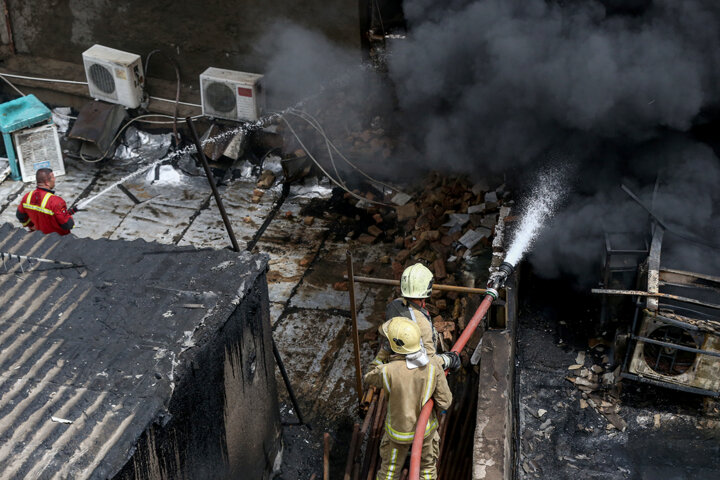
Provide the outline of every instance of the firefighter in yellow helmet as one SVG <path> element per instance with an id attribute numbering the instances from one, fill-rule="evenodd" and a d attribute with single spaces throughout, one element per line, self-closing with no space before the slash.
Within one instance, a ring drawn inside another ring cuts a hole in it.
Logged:
<path id="1" fill-rule="evenodd" d="M 433 274 L 429 269 L 419 262 L 403 270 L 400 283 L 402 297 L 394 300 L 387 305 L 385 315 L 386 321 L 394 317 L 405 317 L 413 321 L 419 326 L 421 333 L 421 346 L 431 358 L 435 356 L 437 351 L 438 334 L 433 326 L 429 313 L 426 308 L 426 299 L 432 294 Z M 458 354 L 453 351 L 439 354 L 444 369 L 457 370 L 461 365 L 460 358 Z M 391 353 L 391 349 L 386 338 L 381 338 L 380 349 L 372 363 L 378 365 L 386 362 Z M 380 329 L 381 337 L 385 337 L 384 332 Z"/>
<path id="2" fill-rule="evenodd" d="M 443 411 L 448 409 L 452 401 L 452 395 L 443 371 L 443 366 L 439 357 L 428 357 L 421 347 L 421 333 L 418 324 L 405 317 L 395 317 L 383 324 L 381 328 L 389 342 L 393 352 L 386 363 L 374 366 L 364 377 L 366 384 L 384 389 L 388 403 L 384 427 L 384 433 L 380 446 L 381 466 L 376 479 L 391 480 L 399 478 L 410 446 L 413 440 L 417 419 L 423 406 L 430 398 L 434 399 L 436 410 Z M 434 410 L 426 427 L 422 451 L 420 470 L 422 479 L 436 479 L 436 464 L 439 452 L 438 418 Z"/>

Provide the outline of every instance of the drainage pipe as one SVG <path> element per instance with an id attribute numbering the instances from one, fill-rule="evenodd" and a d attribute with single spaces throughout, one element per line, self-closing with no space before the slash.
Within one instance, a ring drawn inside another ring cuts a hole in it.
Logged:
<path id="1" fill-rule="evenodd" d="M 492 304 L 498 297 L 497 289 L 502 288 L 505 282 L 514 269 L 514 266 L 506 262 L 503 262 L 496 273 L 495 271 L 490 277 L 486 294 L 483 300 L 468 324 L 454 345 L 451 350 L 459 354 L 463 349 L 474 332 L 486 314 Z M 431 398 L 423 407 L 418 418 L 412 446 L 409 477 L 410 480 L 420 480 L 420 465 L 424 435 L 435 401 Z M 446 369 L 445 374 L 449 372 Z"/>

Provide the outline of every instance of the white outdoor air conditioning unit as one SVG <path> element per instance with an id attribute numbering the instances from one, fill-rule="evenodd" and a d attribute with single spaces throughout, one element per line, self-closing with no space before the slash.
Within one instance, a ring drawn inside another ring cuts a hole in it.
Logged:
<path id="1" fill-rule="evenodd" d="M 143 94 L 144 73 L 140 55 L 134 54 L 99 45 L 95 45 L 82 53 L 89 89 L 90 97 L 111 103 L 123 105 L 129 108 L 136 108 L 140 106 Z"/>
<path id="2" fill-rule="evenodd" d="M 211 117 L 236 121 L 255 121 L 259 119 L 264 109 L 264 93 L 261 86 L 262 75 L 250 73 L 233 71 L 210 67 L 203 72 L 200 76 L 201 99 L 203 115 Z"/>

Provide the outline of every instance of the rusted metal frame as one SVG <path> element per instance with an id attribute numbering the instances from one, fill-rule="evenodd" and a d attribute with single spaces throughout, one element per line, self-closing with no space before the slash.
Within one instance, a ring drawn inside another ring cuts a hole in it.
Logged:
<path id="1" fill-rule="evenodd" d="M 681 321 L 692 322 L 716 322 L 720 327 L 720 321 L 716 319 L 718 318 L 717 315 L 713 315 L 702 311 L 693 309 L 683 305 L 673 305 L 661 302 L 660 301 L 658 312 L 663 312 L 670 313 L 675 316 Z M 669 310 L 672 312 L 667 312 Z"/>
<path id="2" fill-rule="evenodd" d="M 648 291 L 626 290 L 602 289 L 592 289 L 591 292 L 594 293 L 608 295 L 627 295 L 644 297 L 648 297 L 648 304 L 650 299 L 654 299 L 656 306 L 653 310 L 655 313 L 658 309 L 657 298 L 664 298 L 682 302 L 689 303 L 709 308 L 720 310 L 720 304 L 715 304 L 702 301 L 687 297 L 665 293 Z"/>
<path id="3" fill-rule="evenodd" d="M 8 46 L 9 44 L 11 54 L 14 55 L 16 54 L 16 50 L 12 30 L 12 26 L 11 19 L 7 3 L 7 0 L 2 0 L 2 4 L 4 13 L 6 27 L 8 38 Z"/>
<path id="4" fill-rule="evenodd" d="M 659 275 L 661 284 L 664 284 L 676 286 L 696 288 L 720 292 L 720 277 L 716 277 L 707 275 L 671 269 L 661 269 Z"/>
<path id="5" fill-rule="evenodd" d="M 351 252 L 348 250 L 346 254 L 349 284 L 350 306 L 354 352 L 355 360 L 355 367 L 356 387 L 359 405 L 362 405 L 363 396 L 362 381 L 362 371 L 360 353 L 359 336 L 357 320 L 357 314 L 355 292 L 355 288 L 353 268 L 353 261 Z"/>
<path id="6" fill-rule="evenodd" d="M 634 374 L 621 371 L 620 376 L 626 379 L 637 381 L 660 387 L 670 388 L 676 390 L 707 396 L 715 397 L 716 398 L 720 397 L 720 392 L 702 389 L 700 388 L 687 386 L 670 382 L 665 382 L 648 378 Z"/>
<path id="7" fill-rule="evenodd" d="M 442 291 L 452 291 L 461 293 L 480 294 L 484 294 L 488 291 L 486 289 L 449 285 L 433 284 L 432 289 Z M 354 276 L 354 281 L 362 283 L 367 283 L 383 285 L 397 286 L 401 285 L 399 280 L 383 279 L 361 276 Z"/>
<path id="8" fill-rule="evenodd" d="M 633 298 L 636 308 L 633 317 L 633 321 L 629 332 L 630 336 L 634 335 L 635 333 L 639 331 L 639 324 L 640 312 L 643 311 L 642 304 L 638 297 Z M 628 343 L 625 352 L 625 357 L 621 369 L 621 373 L 629 371 L 629 367 L 631 359 L 631 355 L 634 351 L 637 346 L 637 342 L 634 342 L 630 339 L 628 339 Z"/>
<path id="9" fill-rule="evenodd" d="M 636 341 L 641 342 L 648 343 L 670 348 L 677 350 L 681 350 L 696 353 L 710 356 L 720 358 L 720 352 L 716 352 L 695 348 L 664 341 L 657 340 L 642 336 L 636 335 L 632 335 L 631 338 Z"/>
<path id="10" fill-rule="evenodd" d="M 239 253 L 240 249 L 234 233 L 231 224 L 224 207 L 222 200 L 218 191 L 211 172 L 200 141 L 192 119 L 191 117 L 186 117 L 186 122 L 188 126 L 199 157 L 211 188 L 226 229 L 231 241 L 234 251 Z"/>
<path id="11" fill-rule="evenodd" d="M 654 318 L 661 320 L 664 322 L 671 324 L 680 328 L 695 331 L 701 331 L 701 329 L 696 325 L 689 324 L 684 322 L 680 320 L 674 319 L 658 314 L 656 315 L 654 315 Z"/>
<path id="12" fill-rule="evenodd" d="M 656 224 L 651 243 L 650 251 L 648 257 L 648 266 L 647 291 L 651 293 L 659 293 L 659 281 L 660 259 L 662 245 L 662 241 L 664 234 L 664 229 L 658 224 Z M 658 311 L 658 299 L 650 296 L 647 301 L 647 308 L 656 312 Z"/>

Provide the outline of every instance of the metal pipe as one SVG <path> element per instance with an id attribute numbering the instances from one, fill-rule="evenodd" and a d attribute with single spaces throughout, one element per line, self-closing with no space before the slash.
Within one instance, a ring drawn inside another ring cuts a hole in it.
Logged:
<path id="1" fill-rule="evenodd" d="M 384 390 L 380 392 L 380 393 L 370 404 L 362 426 L 361 431 L 364 435 L 367 431 L 373 419 L 376 412 L 376 408 L 381 401 L 384 395 Z"/>
<path id="2" fill-rule="evenodd" d="M 197 133 L 195 129 L 193 121 L 191 117 L 186 117 L 186 122 L 188 126 L 199 157 L 211 188 L 230 239 L 235 252 L 239 252 L 240 249 L 231 225 L 215 183 Z"/>
<path id="3" fill-rule="evenodd" d="M 301 425 L 305 425 L 310 429 L 311 429 L 310 425 L 306 425 L 303 419 L 298 403 L 296 398 L 288 375 L 286 371 L 279 351 L 273 338 L 271 341 L 273 349 L 273 353 L 282 376 L 287 390 L 296 413 L 297 418 Z"/>
<path id="4" fill-rule="evenodd" d="M 365 478 L 374 473 L 371 469 L 371 463 L 374 463 L 374 456 L 378 455 L 377 446 L 377 441 L 378 437 L 377 433 L 382 424 L 381 419 L 384 418 L 385 408 L 386 403 L 383 395 L 381 397 L 376 408 L 376 414 L 370 434 L 368 438 L 368 446 L 367 446 L 365 459 L 363 463 L 361 478 Z M 384 393 L 384 389 L 380 394 Z"/>
<path id="5" fill-rule="evenodd" d="M 263 223 L 253 236 L 253 237 L 247 245 L 246 250 L 251 252 L 254 248 L 271 222 L 274 218 L 288 196 L 290 189 L 290 183 L 286 182 L 283 185 L 280 197 L 278 199 L 275 203 L 266 217 Z"/>
<path id="6" fill-rule="evenodd" d="M 349 280 L 350 307 L 352 326 L 353 343 L 355 360 L 355 367 L 356 387 L 359 403 L 362 403 L 363 390 L 362 389 L 362 371 L 360 354 L 359 337 L 357 319 L 354 278 L 353 269 L 353 261 L 351 252 L 348 250 L 346 253 L 348 276 Z"/>
<path id="7" fill-rule="evenodd" d="M 432 289 L 440 291 L 450 291 L 462 293 L 479 294 L 484 294 L 488 291 L 486 289 L 478 288 L 457 286 L 451 285 L 433 284 Z M 361 283 L 367 283 L 383 285 L 398 286 L 400 285 L 399 280 L 386 279 L 382 279 L 360 276 L 354 276 L 354 280 Z"/>
<path id="8" fill-rule="evenodd" d="M 650 292 L 634 290 L 626 290 L 604 289 L 595 288 L 590 291 L 593 293 L 611 295 L 626 295 L 635 296 L 654 297 L 664 298 L 681 302 L 690 303 L 714 309 L 720 309 L 720 304 L 717 304 L 705 302 L 691 298 L 672 294 L 657 292 Z"/>
<path id="9" fill-rule="evenodd" d="M 324 441 L 323 469 L 323 480 L 330 480 L 329 469 L 330 442 L 330 434 L 326 432 L 323 439 Z"/>
<path id="10" fill-rule="evenodd" d="M 707 355 L 715 357 L 720 357 L 720 353 L 686 346 L 664 341 L 657 340 L 642 336 L 632 335 L 631 338 L 640 342 L 652 344 L 665 347 L 672 349 Z"/>
<path id="11" fill-rule="evenodd" d="M 504 261 L 499 269 L 490 276 L 487 292 L 483 300 L 468 324 L 450 351 L 460 353 L 467 343 L 469 339 L 487 313 L 494 300 L 498 298 L 497 288 L 501 288 L 505 283 L 507 279 L 514 269 L 514 266 Z M 434 406 L 434 401 L 431 397 L 425 404 L 422 409 L 418 418 L 412 446 L 409 476 L 410 480 L 419 480 L 420 470 L 420 464 L 425 430 Z M 447 369 L 445 373 L 447 376 Z"/>
<path id="12" fill-rule="evenodd" d="M 360 424 L 356 423 L 355 422 L 354 426 L 346 464 L 343 480 L 350 480 L 355 457 L 354 453 L 357 447 L 358 441 L 360 434 Z"/>

